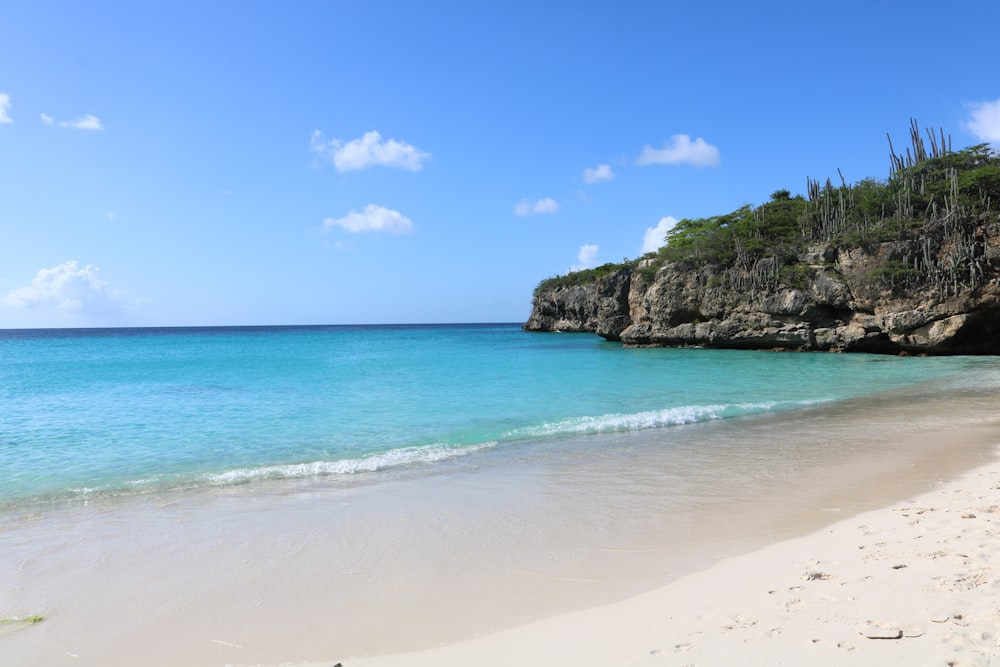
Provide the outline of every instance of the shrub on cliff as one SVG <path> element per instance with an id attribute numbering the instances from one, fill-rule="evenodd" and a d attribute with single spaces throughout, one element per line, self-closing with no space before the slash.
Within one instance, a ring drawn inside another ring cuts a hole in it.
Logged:
<path id="1" fill-rule="evenodd" d="M 927 142 L 912 119 L 910 130 L 911 147 L 898 156 L 889 139 L 892 170 L 886 182 L 870 177 L 849 186 L 841 174 L 839 186 L 807 179 L 807 196 L 793 195 L 786 189 L 778 190 L 761 206 L 745 205 L 732 212 L 705 218 L 683 218 L 667 233 L 664 247 L 639 259 L 571 273 L 543 281 L 536 290 L 591 283 L 621 268 L 635 269 L 649 282 L 664 262 L 683 262 L 697 266 L 711 264 L 732 268 L 735 272 L 755 272 L 762 259 L 774 267 L 793 267 L 808 246 L 857 247 L 934 235 L 936 244 L 924 243 L 922 251 L 892 262 L 871 276 L 875 281 L 892 286 L 922 282 L 953 293 L 976 286 L 984 274 L 985 243 L 990 235 L 1000 234 L 1000 156 L 985 143 L 952 152 L 949 139 L 926 130 Z M 801 283 L 801 270 L 775 270 L 774 275 L 777 281 Z"/>
<path id="2" fill-rule="evenodd" d="M 553 289 L 593 283 L 614 272 L 626 268 L 632 268 L 636 266 L 637 260 L 626 260 L 621 263 L 607 263 L 598 267 L 579 270 L 560 276 L 552 277 L 541 281 L 535 290 L 536 295 L 539 291 L 545 291 Z"/>

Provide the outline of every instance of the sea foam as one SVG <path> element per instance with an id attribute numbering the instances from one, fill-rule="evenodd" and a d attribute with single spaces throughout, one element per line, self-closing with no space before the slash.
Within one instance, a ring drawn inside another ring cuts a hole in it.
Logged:
<path id="1" fill-rule="evenodd" d="M 495 441 L 471 446 L 457 447 L 438 445 L 405 447 L 359 458 L 255 467 L 238 468 L 215 474 L 205 475 L 205 481 L 214 485 L 228 485 L 244 483 L 264 479 L 287 479 L 377 472 L 398 467 L 435 463 L 471 454 L 495 446 Z"/>
<path id="2" fill-rule="evenodd" d="M 530 437 L 602 433 L 624 431 L 632 431 L 675 426 L 781 410 L 794 409 L 816 404 L 821 401 L 789 401 L 728 404 L 683 406 L 635 413 L 616 413 L 565 419 L 511 431 L 511 435 Z"/>

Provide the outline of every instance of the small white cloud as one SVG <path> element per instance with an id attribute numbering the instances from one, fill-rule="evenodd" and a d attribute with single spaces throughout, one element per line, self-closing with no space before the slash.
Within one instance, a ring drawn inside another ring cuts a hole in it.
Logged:
<path id="1" fill-rule="evenodd" d="M 53 117 L 45 113 L 40 113 L 41 123 L 48 125 L 57 125 L 64 128 L 87 130 L 103 130 L 104 128 L 99 118 L 90 114 L 84 116 L 70 121 L 60 121 L 57 123 Z"/>
<path id="2" fill-rule="evenodd" d="M 639 254 L 645 254 L 650 252 L 654 252 L 667 243 L 665 237 L 667 232 L 679 221 L 671 216 L 667 216 L 660 219 L 656 227 L 647 228 L 644 234 L 642 247 Z"/>
<path id="3" fill-rule="evenodd" d="M 395 234 L 409 233 L 413 227 L 413 221 L 396 211 L 372 204 L 368 204 L 362 212 L 352 211 L 342 218 L 328 218 L 323 221 L 324 229 L 339 227 L 350 233 L 375 232 L 385 232 Z"/>
<path id="4" fill-rule="evenodd" d="M 579 249 L 577 257 L 578 265 L 571 266 L 571 271 L 579 271 L 584 269 L 593 268 L 599 250 L 599 246 L 595 244 L 584 244 Z"/>
<path id="5" fill-rule="evenodd" d="M 51 268 L 44 268 L 38 271 L 31 284 L 9 291 L 0 303 L 6 307 L 32 309 L 53 308 L 70 313 L 93 314 L 104 314 L 140 304 L 137 300 L 129 298 L 125 291 L 111 289 L 106 281 L 101 278 L 99 268 L 89 264 L 81 268 L 76 260 L 71 260 Z"/>
<path id="6" fill-rule="evenodd" d="M 9 94 L 4 93 L 0 93 L 0 125 L 14 123 L 8 112 L 11 106 Z"/>
<path id="7" fill-rule="evenodd" d="M 720 155 L 718 149 L 700 137 L 692 141 L 688 134 L 676 134 L 671 137 L 670 141 L 661 149 L 654 149 L 647 144 L 636 161 L 636 165 L 665 164 L 674 165 L 687 163 L 697 166 L 714 166 L 720 163 Z"/>
<path id="8" fill-rule="evenodd" d="M 1000 143 L 1000 99 L 993 101 L 988 101 L 970 105 L 971 119 L 964 123 L 965 128 L 982 141 L 993 143 Z"/>
<path id="9" fill-rule="evenodd" d="M 326 141 L 322 132 L 316 129 L 311 137 L 310 150 L 331 161 L 337 170 L 343 172 L 362 169 L 373 166 L 381 166 L 394 167 L 416 172 L 422 169 L 425 161 L 431 158 L 431 154 L 420 150 L 409 144 L 392 139 L 383 140 L 379 132 L 375 131 L 367 132 L 360 138 L 344 144 L 338 139 Z"/>
<path id="10" fill-rule="evenodd" d="M 104 129 L 101 122 L 98 117 L 90 114 L 70 121 L 59 122 L 59 126 L 74 129 L 88 130 L 95 131 Z"/>
<path id="11" fill-rule="evenodd" d="M 559 211 L 559 205 L 553 198 L 545 198 L 533 201 L 527 198 L 520 201 L 514 208 L 515 215 L 524 216 L 542 214 L 553 214 Z"/>
<path id="12" fill-rule="evenodd" d="M 105 216 L 107 220 L 111 222 L 115 222 L 117 219 L 117 215 L 115 211 L 111 210 L 105 212 Z"/>
<path id="13" fill-rule="evenodd" d="M 609 164 L 600 164 L 593 168 L 586 168 L 583 173 L 584 182 L 588 184 L 595 184 L 607 181 L 613 180 L 615 176 L 614 172 Z"/>

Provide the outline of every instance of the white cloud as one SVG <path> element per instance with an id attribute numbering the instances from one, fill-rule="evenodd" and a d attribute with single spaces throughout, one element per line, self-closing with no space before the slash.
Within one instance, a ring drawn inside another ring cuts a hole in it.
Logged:
<path id="1" fill-rule="evenodd" d="M 31 284 L 9 291 L 0 303 L 6 307 L 32 309 L 53 307 L 66 313 L 93 314 L 107 313 L 140 304 L 137 300 L 129 298 L 125 291 L 111 289 L 106 281 L 101 278 L 99 269 L 91 264 L 81 267 L 75 259 L 50 268 L 44 268 L 38 271 Z"/>
<path id="2" fill-rule="evenodd" d="M 971 119 L 964 123 L 965 128 L 981 140 L 985 142 L 1000 143 L 1000 99 L 993 101 L 982 102 L 970 105 Z"/>
<path id="3" fill-rule="evenodd" d="M 11 105 L 9 95 L 5 93 L 0 93 L 0 125 L 13 123 L 13 121 L 8 114 L 8 111 Z"/>
<path id="4" fill-rule="evenodd" d="M 660 219 L 656 227 L 647 228 L 644 234 L 642 247 L 640 253 L 643 254 L 656 251 L 666 243 L 665 236 L 668 231 L 679 221 L 671 216 L 667 216 Z"/>
<path id="5" fill-rule="evenodd" d="M 392 139 L 383 140 L 379 132 L 375 131 L 367 132 L 360 138 L 344 144 L 338 139 L 326 141 L 322 132 L 316 129 L 311 137 L 310 150 L 330 160 L 338 171 L 342 172 L 362 169 L 373 166 L 381 166 L 394 167 L 416 172 L 422 169 L 425 161 L 431 158 L 430 153 L 424 152 L 409 144 Z"/>
<path id="6" fill-rule="evenodd" d="M 615 179 L 615 175 L 609 164 L 600 164 L 593 168 L 585 168 L 583 175 L 584 182 L 588 184 L 595 184 Z"/>
<path id="7" fill-rule="evenodd" d="M 99 118 L 91 114 L 86 115 L 69 121 L 60 121 L 57 123 L 53 117 L 45 113 L 40 113 L 41 123 L 48 125 L 56 125 L 65 128 L 95 131 L 104 129 L 104 128 Z"/>
<path id="8" fill-rule="evenodd" d="M 595 244 L 584 244 L 579 249 L 577 257 L 579 264 L 571 267 L 571 271 L 577 271 L 593 267 L 599 250 L 599 246 Z"/>
<path id="9" fill-rule="evenodd" d="M 540 214 L 552 214 L 558 212 L 559 206 L 557 202 L 551 198 L 545 198 L 533 201 L 529 199 L 525 198 L 518 203 L 514 209 L 515 214 L 519 216 L 535 215 Z"/>
<path id="10" fill-rule="evenodd" d="M 720 158 L 718 149 L 700 137 L 692 141 L 688 134 L 676 134 L 671 137 L 670 141 L 661 149 L 655 149 L 647 145 L 643 149 L 642 154 L 636 159 L 636 164 L 641 166 L 652 164 L 668 164 L 673 165 L 686 163 L 698 166 L 714 166 L 719 164 Z"/>
<path id="11" fill-rule="evenodd" d="M 375 232 L 386 232 L 394 234 L 409 233 L 413 227 L 413 221 L 396 211 L 372 204 L 368 204 L 362 212 L 352 211 L 342 218 L 328 218 L 323 221 L 324 229 L 328 229 L 332 227 L 340 227 L 350 233 Z"/>
<path id="12" fill-rule="evenodd" d="M 71 121 L 60 122 L 60 126 L 74 129 L 89 130 L 102 130 L 104 129 L 98 117 L 89 114 Z"/>

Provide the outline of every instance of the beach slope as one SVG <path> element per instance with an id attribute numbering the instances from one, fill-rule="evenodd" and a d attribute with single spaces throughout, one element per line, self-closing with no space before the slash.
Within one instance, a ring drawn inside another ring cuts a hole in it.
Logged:
<path id="1" fill-rule="evenodd" d="M 1000 466 L 996 460 L 911 499 L 845 519 L 815 533 L 724 560 L 653 591 L 615 604 L 574 612 L 467 641 L 421 652 L 345 660 L 344 667 L 434 667 L 534 665 L 617 666 L 846 665 L 936 665 L 952 667 L 993 664 L 1000 651 Z"/>

